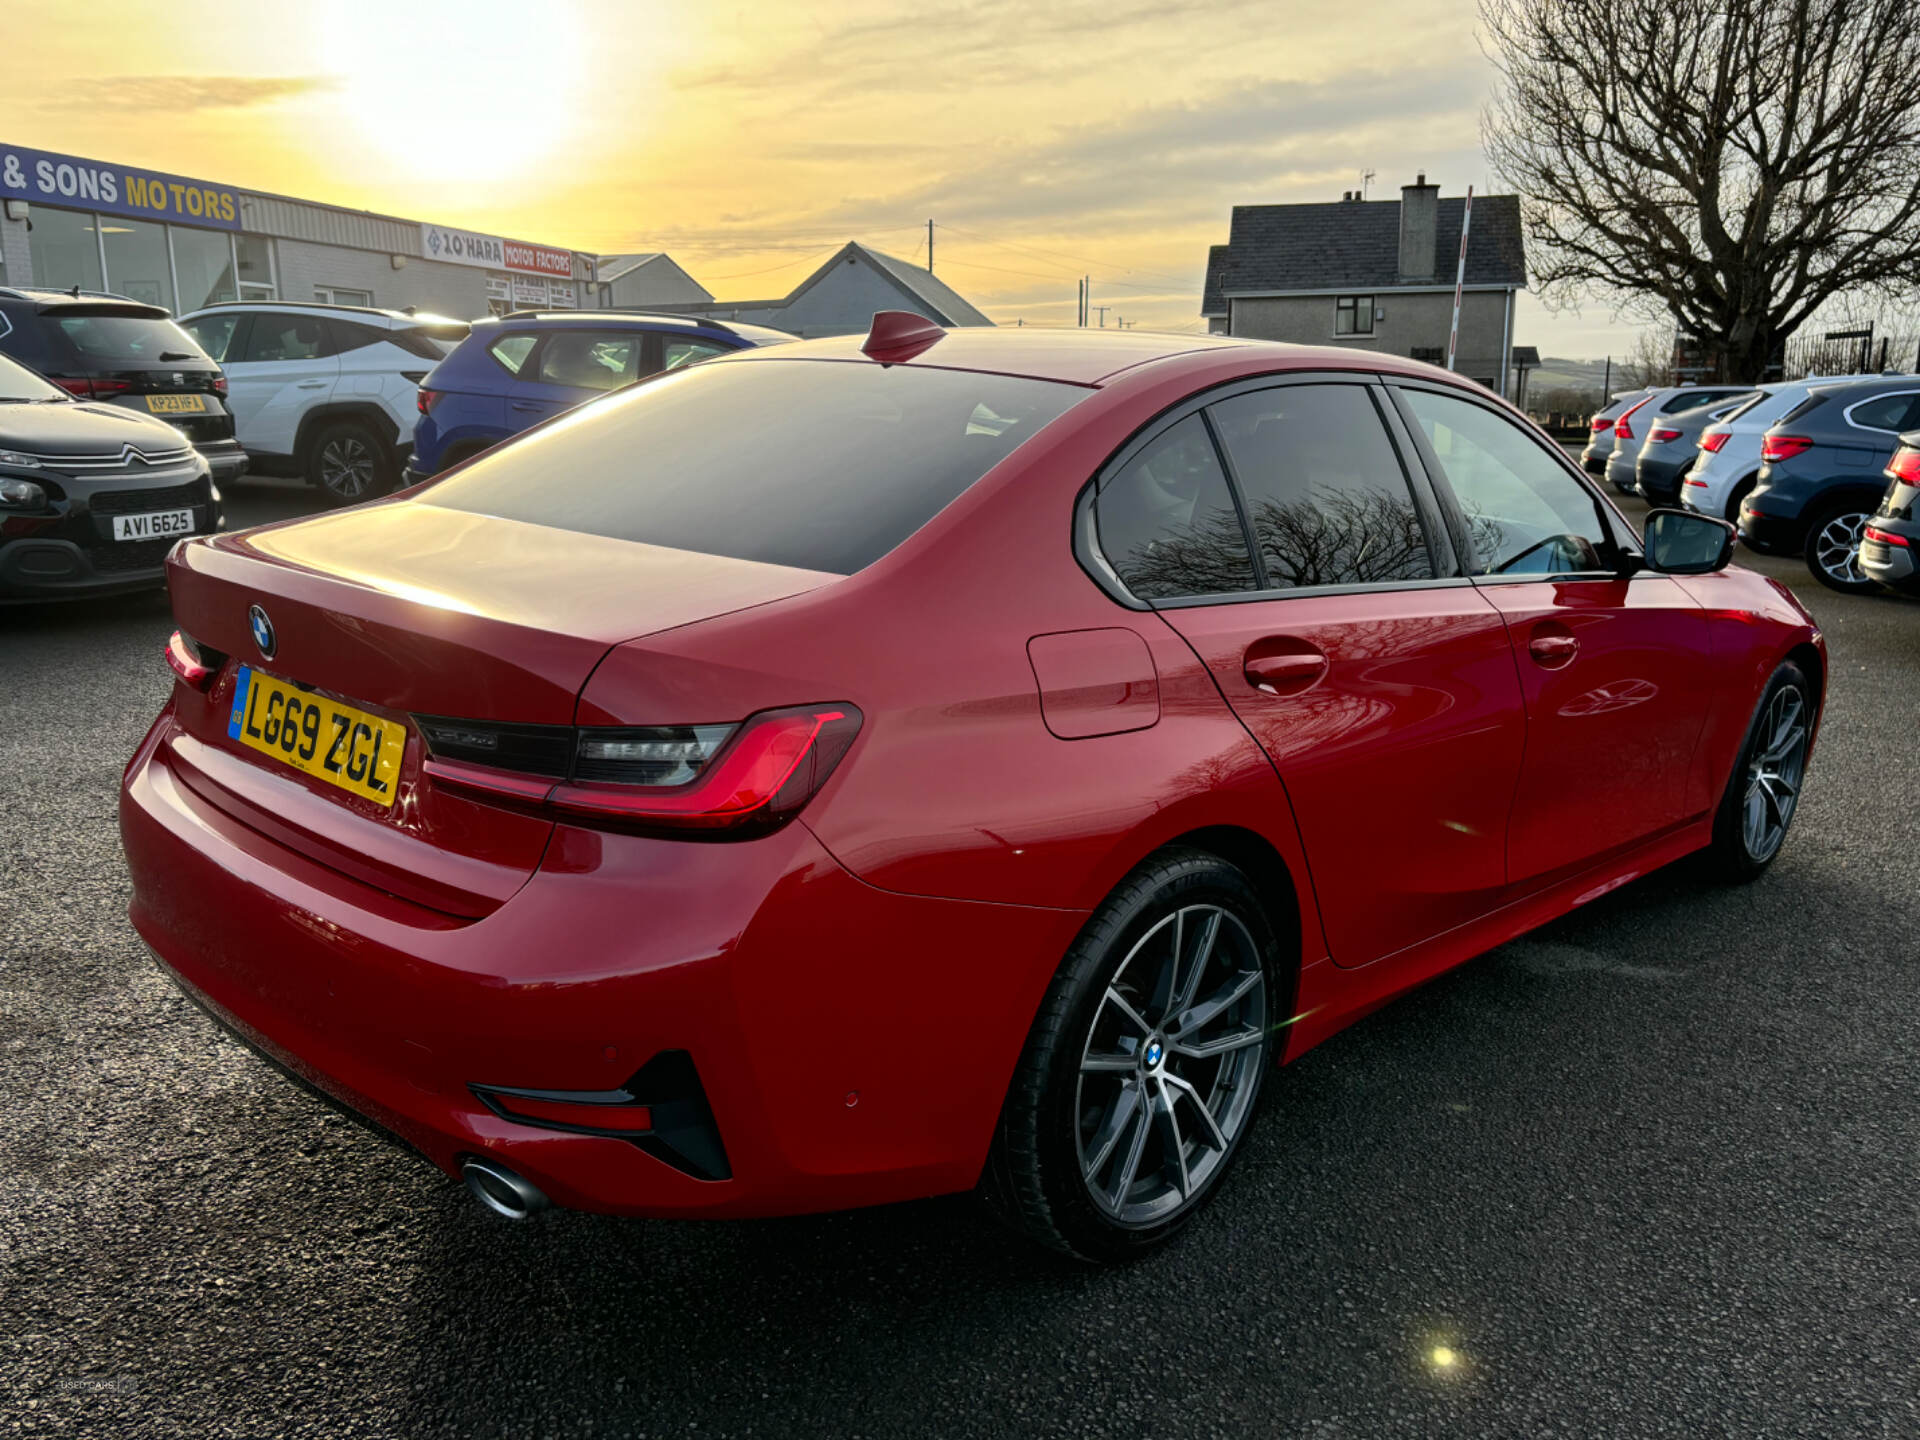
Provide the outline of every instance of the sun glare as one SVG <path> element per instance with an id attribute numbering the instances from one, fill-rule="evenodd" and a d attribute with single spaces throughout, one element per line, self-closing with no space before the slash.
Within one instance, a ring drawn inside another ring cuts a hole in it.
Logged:
<path id="1" fill-rule="evenodd" d="M 338 82 L 338 113 L 394 172 L 425 182 L 522 181 L 556 158 L 581 131 L 587 74 L 580 14 L 572 3 L 548 3 L 534 10 L 494 0 L 393 4 L 388 0 L 342 0 L 321 12 L 316 39 L 323 69 Z"/>

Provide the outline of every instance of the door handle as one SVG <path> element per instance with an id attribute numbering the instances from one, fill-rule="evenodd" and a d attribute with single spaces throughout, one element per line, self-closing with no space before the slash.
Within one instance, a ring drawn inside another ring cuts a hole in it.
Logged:
<path id="1" fill-rule="evenodd" d="M 1317 652 L 1294 652 L 1290 653 L 1259 655 L 1249 654 L 1243 662 L 1243 675 L 1251 686 L 1272 695 L 1288 695 L 1301 693 L 1316 684 L 1328 671 L 1329 663 L 1325 656 Z"/>
<path id="2" fill-rule="evenodd" d="M 1555 669 L 1564 667 L 1574 659 L 1579 649 L 1578 640 L 1571 634 L 1549 633 L 1536 633 L 1529 641 L 1529 651 L 1534 661 L 1544 668 Z"/>
<path id="3" fill-rule="evenodd" d="M 538 402 L 516 401 L 511 403 L 511 409 L 517 412 L 538 412 L 543 408 Z"/>
<path id="4" fill-rule="evenodd" d="M 309 380 L 297 382 L 296 388 L 306 389 L 319 388 L 323 388 L 328 382 L 321 380 Z"/>

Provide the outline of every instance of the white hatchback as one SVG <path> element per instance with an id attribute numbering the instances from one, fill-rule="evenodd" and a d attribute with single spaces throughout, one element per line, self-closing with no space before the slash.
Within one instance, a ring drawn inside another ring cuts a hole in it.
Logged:
<path id="1" fill-rule="evenodd" d="M 1740 502 L 1755 486 L 1761 465 L 1761 446 L 1764 432 L 1806 398 L 1811 387 L 1879 376 L 1856 375 L 1815 377 L 1789 382 L 1772 382 L 1758 386 L 1755 399 L 1701 432 L 1698 456 L 1680 487 L 1680 502 L 1687 508 L 1738 524 Z"/>
<path id="2" fill-rule="evenodd" d="M 351 504 L 394 488 L 411 451 L 419 382 L 470 330 L 467 322 L 399 311 L 314 303 L 260 301 L 220 304 L 187 314 L 178 321 L 223 368 L 229 383 L 229 404 L 252 473 L 303 476 L 334 504 Z"/>

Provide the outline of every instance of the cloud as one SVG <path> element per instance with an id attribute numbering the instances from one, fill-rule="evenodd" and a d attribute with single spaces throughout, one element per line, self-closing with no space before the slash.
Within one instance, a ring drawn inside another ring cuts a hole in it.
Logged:
<path id="1" fill-rule="evenodd" d="M 46 110 L 134 113 L 158 119 L 192 112 L 259 107 L 303 95 L 335 89 L 338 81 L 326 76 L 289 76 L 277 77 L 166 75 L 139 76 L 127 75 L 71 80 L 41 103 Z"/>

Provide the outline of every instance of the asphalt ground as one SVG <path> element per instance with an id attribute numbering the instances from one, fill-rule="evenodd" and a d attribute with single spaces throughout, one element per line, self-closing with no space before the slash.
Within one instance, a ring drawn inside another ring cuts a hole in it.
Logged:
<path id="1" fill-rule="evenodd" d="M 1242 1164 L 1176 1245 L 1126 1270 L 1091 1272 L 1056 1264 L 1000 1232 L 964 1198 L 772 1223 L 648 1223 L 560 1213 L 518 1228 L 484 1215 L 459 1187 L 311 1101 L 215 1029 L 154 970 L 130 931 L 114 807 L 118 771 L 168 691 L 161 598 L 0 613 L 0 1436 L 1221 1435 L 1920 1435 L 1920 1057 L 1920 840 L 1913 801 L 1920 694 L 1920 603 L 1829 594 L 1796 563 L 1743 557 L 1791 585 L 1819 616 L 1833 650 L 1832 698 L 1802 807 L 1781 860 L 1749 888 L 1714 888 L 1681 866 L 1631 885 L 1400 1000 L 1273 1077 Z M 310 509 L 301 491 L 245 482 L 231 496 L 236 524 Z M 1615 803 L 1598 774 L 1592 804 Z"/>

